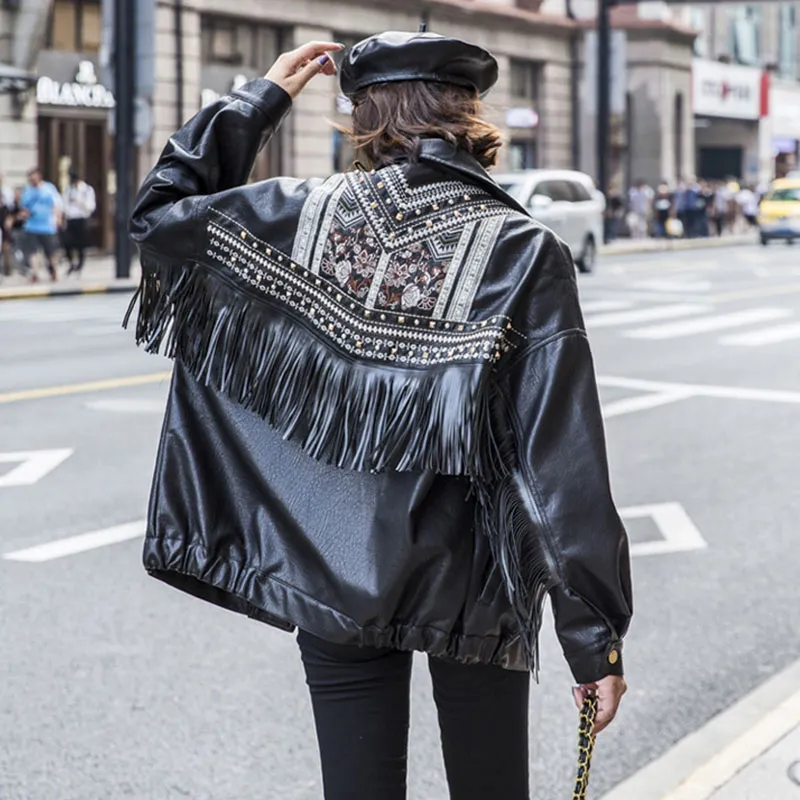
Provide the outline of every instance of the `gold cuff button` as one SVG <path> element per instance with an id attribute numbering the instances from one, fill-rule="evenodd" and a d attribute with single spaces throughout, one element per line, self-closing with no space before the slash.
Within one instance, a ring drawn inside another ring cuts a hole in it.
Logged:
<path id="1" fill-rule="evenodd" d="M 609 653 L 608 658 L 609 663 L 613 665 L 617 663 L 619 659 L 619 652 L 615 649 Z"/>

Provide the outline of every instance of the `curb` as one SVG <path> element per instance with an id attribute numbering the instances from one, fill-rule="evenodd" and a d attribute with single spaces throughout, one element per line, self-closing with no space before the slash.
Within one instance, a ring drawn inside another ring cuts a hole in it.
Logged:
<path id="1" fill-rule="evenodd" d="M 138 285 L 138 281 L 131 282 L 99 283 L 87 284 L 80 286 L 61 287 L 55 286 L 38 286 L 34 285 L 4 288 L 0 287 L 0 301 L 20 299 L 38 299 L 42 298 L 114 293 L 126 293 L 134 291 Z"/>
<path id="2" fill-rule="evenodd" d="M 643 254 L 693 250 L 730 248 L 745 245 L 758 245 L 758 239 L 749 236 L 711 237 L 704 239 L 644 240 L 640 244 L 633 244 L 620 247 L 613 244 L 602 246 L 599 250 L 599 255 L 604 256 L 636 255 Z"/>

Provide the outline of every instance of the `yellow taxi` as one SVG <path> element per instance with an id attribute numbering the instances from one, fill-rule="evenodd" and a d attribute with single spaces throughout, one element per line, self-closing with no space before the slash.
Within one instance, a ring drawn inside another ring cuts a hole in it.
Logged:
<path id="1" fill-rule="evenodd" d="M 767 245 L 771 239 L 783 239 L 790 243 L 796 239 L 800 239 L 800 179 L 794 178 L 776 179 L 772 184 L 768 192 L 761 201 L 757 218 L 762 245 Z"/>

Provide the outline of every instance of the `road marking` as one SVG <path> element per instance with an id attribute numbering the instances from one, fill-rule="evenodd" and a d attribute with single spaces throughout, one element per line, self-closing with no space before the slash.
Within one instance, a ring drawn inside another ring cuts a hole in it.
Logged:
<path id="1" fill-rule="evenodd" d="M 713 286 L 712 282 L 708 280 L 691 279 L 689 275 L 683 279 L 655 279 L 642 281 L 638 281 L 632 285 L 636 289 L 647 290 L 656 292 L 679 293 L 707 292 L 711 290 Z"/>
<path id="2" fill-rule="evenodd" d="M 620 516 L 626 520 L 652 518 L 663 538 L 659 540 L 635 543 L 630 544 L 631 556 L 661 555 L 678 552 L 706 549 L 708 545 L 681 504 L 677 502 L 663 503 L 637 506 L 620 509 Z"/>
<path id="3" fill-rule="evenodd" d="M 720 338 L 719 342 L 724 345 L 741 346 L 757 346 L 776 343 L 800 338 L 800 323 L 789 324 L 762 329 L 746 333 L 734 334 Z"/>
<path id="4" fill-rule="evenodd" d="M 798 691 L 751 729 L 730 744 L 694 773 L 675 791 L 666 796 L 665 800 L 706 800 L 719 789 L 723 787 L 745 766 L 750 763 L 790 732 L 800 723 L 800 691 Z"/>
<path id="5" fill-rule="evenodd" d="M 692 319 L 628 331 L 624 335 L 629 338 L 634 338 L 660 340 L 669 339 L 701 333 L 732 328 L 760 322 L 770 321 L 791 316 L 792 311 L 788 309 L 776 308 L 756 308 L 712 316 Z"/>
<path id="6" fill-rule="evenodd" d="M 669 319 L 703 313 L 711 310 L 708 306 L 683 304 L 670 305 L 601 314 L 585 318 L 586 325 L 589 329 Z"/>
<path id="7" fill-rule="evenodd" d="M 0 476 L 0 487 L 4 488 L 11 487 L 33 485 L 58 466 L 73 454 L 74 450 L 67 448 L 59 449 L 0 453 L 0 463 L 8 463 L 21 462 L 15 468 Z"/>
<path id="8" fill-rule="evenodd" d="M 711 777 L 717 782 L 727 774 L 731 777 L 765 752 L 800 722 L 800 694 L 796 691 L 800 682 L 800 659 L 757 688 L 677 743 L 666 752 L 603 796 L 602 800 L 688 800 L 692 798 L 708 799 L 709 793 L 689 794 L 690 790 L 704 788 Z"/>
<path id="9" fill-rule="evenodd" d="M 792 404 L 800 404 L 800 392 L 757 389 L 752 388 L 712 385 L 672 383 L 608 376 L 598 376 L 597 381 L 600 386 L 612 387 L 659 393 L 684 393 L 691 397 L 709 397 L 723 399 L 733 399 Z"/>
<path id="10" fill-rule="evenodd" d="M 602 409 L 603 417 L 607 419 L 657 407 L 689 398 L 692 393 L 682 392 L 664 392 L 662 393 L 648 393 L 616 401 L 603 405 Z"/>
<path id="11" fill-rule="evenodd" d="M 13 561 L 36 563 L 44 562 L 118 543 L 143 536 L 146 528 L 146 520 L 124 524 L 93 532 L 66 538 L 20 550 L 4 554 L 3 559 Z"/>
<path id="12" fill-rule="evenodd" d="M 588 300 L 580 303 L 582 312 L 585 314 L 598 312 L 615 311 L 629 308 L 633 304 L 627 301 L 613 300 Z"/>
<path id="13" fill-rule="evenodd" d="M 726 302 L 739 300 L 777 296 L 782 297 L 787 294 L 800 292 L 800 284 L 794 284 L 757 288 L 753 288 L 714 295 L 708 297 L 708 300 L 714 302 Z"/>
<path id="14" fill-rule="evenodd" d="M 82 393 L 106 390 L 161 382 L 167 380 L 172 376 L 170 371 L 159 372 L 113 379 L 95 381 L 11 392 L 0 394 L 0 404 L 28 400 L 38 399 Z"/>
<path id="15" fill-rule="evenodd" d="M 159 414 L 164 412 L 164 402 L 161 400 L 140 400 L 129 398 L 110 399 L 91 400 L 85 403 L 86 407 L 92 410 L 126 413 L 154 413 Z"/>

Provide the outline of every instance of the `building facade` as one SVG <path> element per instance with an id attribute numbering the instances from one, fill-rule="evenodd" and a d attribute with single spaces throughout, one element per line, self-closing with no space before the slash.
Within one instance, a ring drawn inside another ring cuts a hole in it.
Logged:
<path id="1" fill-rule="evenodd" d="M 502 152 L 500 168 L 567 167 L 572 165 L 571 84 L 571 41 L 577 26 L 564 15 L 543 13 L 532 1 L 412 0 L 402 3 L 380 0 L 244 0 L 233 5 L 227 0 L 159 0 L 156 7 L 155 80 L 152 96 L 145 98 L 151 112 L 149 133 L 139 144 L 136 161 L 140 177 L 151 167 L 169 136 L 202 106 L 244 82 L 265 73 L 279 53 L 312 39 L 354 42 L 381 29 L 416 30 L 424 17 L 430 30 L 462 37 L 490 48 L 500 63 L 500 80 L 485 102 L 487 116 L 502 129 L 508 145 Z M 112 248 L 115 181 L 113 158 L 113 93 L 103 85 L 101 68 L 102 14 L 99 0 L 0 0 L 0 172 L 9 186 L 22 183 L 29 168 L 39 163 L 47 179 L 64 187 L 70 168 L 77 169 L 98 191 L 98 212 L 93 219 L 92 242 L 101 249 Z M 253 180 L 287 173 L 301 177 L 322 176 L 350 165 L 353 155 L 334 123 L 347 124 L 350 107 L 332 79 L 314 80 L 298 99 L 280 132 L 258 158 Z M 28 75 L 31 81 L 28 91 L 3 91 L 3 76 Z"/>

